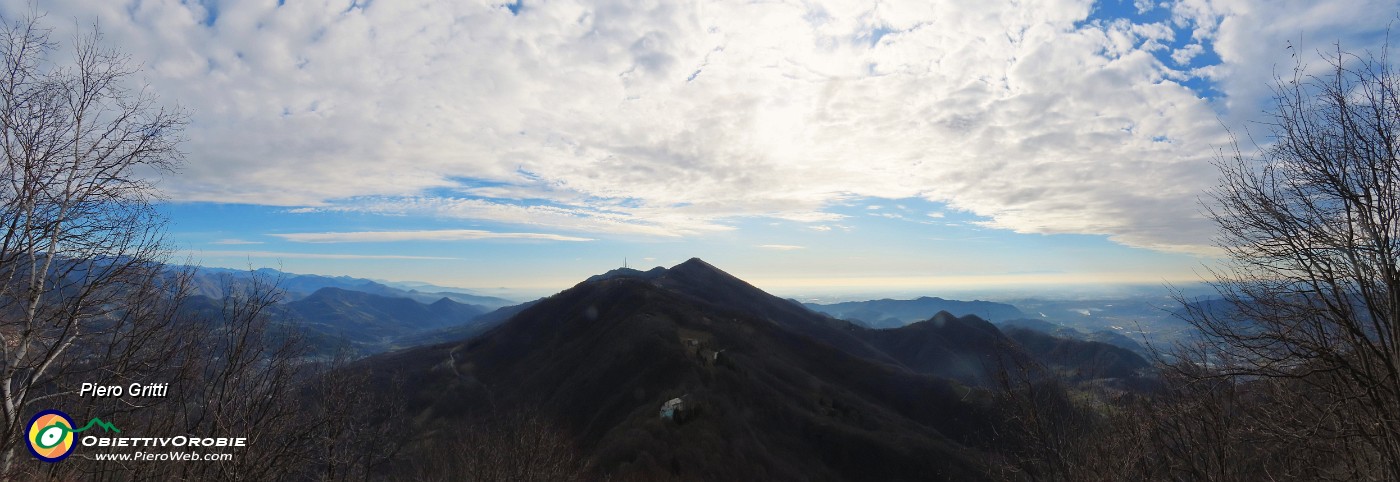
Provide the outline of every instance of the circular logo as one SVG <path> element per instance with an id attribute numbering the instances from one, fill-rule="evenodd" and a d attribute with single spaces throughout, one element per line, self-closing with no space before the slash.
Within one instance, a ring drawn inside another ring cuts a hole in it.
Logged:
<path id="1" fill-rule="evenodd" d="M 69 456 L 75 447 L 74 422 L 66 413 L 58 410 L 49 409 L 37 413 L 31 420 L 26 429 L 26 440 L 30 451 L 38 459 L 47 462 L 58 462 Z"/>

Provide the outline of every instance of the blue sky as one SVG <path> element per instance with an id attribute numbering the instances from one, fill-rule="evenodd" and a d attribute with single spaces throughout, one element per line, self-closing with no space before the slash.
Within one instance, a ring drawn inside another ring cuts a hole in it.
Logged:
<path id="1" fill-rule="evenodd" d="M 1231 141 L 1226 129 L 1267 142 L 1268 82 L 1296 66 L 1310 72 L 1325 64 L 1314 53 L 1334 48 L 1375 51 L 1398 10 L 1395 1 L 1124 1 L 964 2 L 890 1 L 660 2 L 562 1 L 480 2 L 343 0 L 237 2 L 50 0 L 37 2 L 61 39 L 83 24 L 100 23 L 107 42 L 143 65 L 139 79 L 165 103 L 188 111 L 184 167 L 159 179 L 176 256 L 215 266 L 247 267 L 547 293 L 623 263 L 668 266 L 697 256 L 774 292 L 938 293 L 1011 287 L 1053 290 L 1070 286 L 1187 281 L 1213 260 L 1212 226 L 1200 216 L 1199 198 L 1216 180 L 1210 162 Z M 0 12 L 10 18 L 29 10 L 26 0 L 0 0 Z"/>
<path id="2" fill-rule="evenodd" d="M 482 289 L 502 289 L 525 296 L 548 294 L 596 273 L 626 264 L 636 268 L 673 265 L 698 256 L 760 286 L 789 295 L 926 294 L 996 292 L 1008 288 L 1054 292 L 1058 284 L 1160 283 L 1167 280 L 1195 279 L 1191 271 L 1201 263 L 1193 256 L 1132 248 L 1093 235 L 1029 235 L 978 226 L 984 219 L 920 199 L 858 199 L 830 209 L 844 216 L 839 222 L 820 224 L 761 218 L 735 219 L 732 231 L 699 236 L 639 238 L 633 235 L 573 233 L 563 235 L 579 240 L 505 239 L 307 242 L 285 237 L 297 233 L 410 233 L 421 231 L 452 234 L 462 230 L 503 234 L 522 232 L 518 225 L 416 216 L 387 216 L 341 212 L 306 212 L 244 204 L 174 203 L 164 206 L 172 220 L 172 237 L 186 247 L 184 254 L 203 264 L 227 267 L 270 266 L 294 272 L 424 281 Z"/>

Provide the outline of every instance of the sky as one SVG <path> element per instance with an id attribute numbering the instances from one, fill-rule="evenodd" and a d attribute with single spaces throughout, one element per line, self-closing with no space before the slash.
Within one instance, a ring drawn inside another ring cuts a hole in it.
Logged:
<path id="1" fill-rule="evenodd" d="M 105 41 L 143 67 L 132 81 L 188 115 L 181 168 L 157 179 L 176 257 L 205 265 L 428 282 L 451 286 L 549 293 L 616 266 L 670 266 L 696 256 L 774 293 L 820 293 L 844 290 L 935 294 L 952 290 L 1177 283 L 1195 280 L 1215 259 L 1212 224 L 1200 214 L 1205 191 L 1216 183 L 1215 161 L 1239 137 L 1246 152 L 1266 143 L 1270 85 L 1277 77 L 1326 67 L 1318 53 L 1343 50 L 1380 53 L 1400 7 L 1396 1 L 1191 0 L 1169 1 L 634 1 L 263 0 L 0 0 L 0 14 L 9 21 L 37 9 L 60 41 L 96 23 Z"/>

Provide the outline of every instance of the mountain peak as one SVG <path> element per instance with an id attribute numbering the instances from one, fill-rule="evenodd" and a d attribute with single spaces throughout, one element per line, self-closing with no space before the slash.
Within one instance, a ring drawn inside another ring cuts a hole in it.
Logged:
<path id="1" fill-rule="evenodd" d="M 317 289 L 306 297 L 309 298 L 339 298 L 348 296 L 354 293 L 368 294 L 369 293 L 357 292 L 338 287 L 330 286 Z"/>
<path id="2" fill-rule="evenodd" d="M 958 317 L 945 310 L 940 310 L 928 320 L 940 326 L 950 321 L 958 320 Z"/>
<path id="3" fill-rule="evenodd" d="M 672 275 L 693 276 L 702 276 L 707 278 L 715 276 L 721 276 L 731 278 L 738 279 L 718 268 L 698 258 L 692 258 L 682 263 L 675 265 L 667 271 Z"/>
<path id="4" fill-rule="evenodd" d="M 664 276 L 658 280 L 664 284 L 696 294 L 704 293 L 701 297 L 712 301 L 721 300 L 734 303 L 741 299 L 749 299 L 751 303 L 755 297 L 766 298 L 771 296 L 748 283 L 698 258 L 692 258 L 687 261 L 674 266 L 664 272 Z"/>
<path id="5" fill-rule="evenodd" d="M 621 278 L 628 278 L 651 279 L 659 277 L 663 275 L 668 271 L 665 268 L 658 266 L 644 272 L 639 270 L 628 268 L 617 268 L 606 272 L 602 274 L 592 276 L 586 279 L 585 282 L 591 282 Z"/>
<path id="6" fill-rule="evenodd" d="M 701 259 L 697 257 L 692 257 L 686 261 L 675 266 L 672 268 L 679 268 L 688 266 L 693 267 L 702 267 L 714 270 L 718 270 L 719 269 Z"/>
<path id="7" fill-rule="evenodd" d="M 591 276 L 584 281 L 591 282 L 621 278 L 654 279 L 669 275 L 674 276 L 712 278 L 717 275 L 734 278 L 730 275 L 699 258 L 691 258 L 687 260 L 668 269 L 660 266 L 645 271 L 625 267 L 612 269 L 602 274 Z"/>

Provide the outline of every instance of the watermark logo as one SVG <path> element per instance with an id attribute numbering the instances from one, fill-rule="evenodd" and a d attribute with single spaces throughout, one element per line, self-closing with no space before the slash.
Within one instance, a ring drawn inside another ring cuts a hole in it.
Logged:
<path id="1" fill-rule="evenodd" d="M 94 418 L 81 428 L 74 428 L 74 422 L 65 412 L 49 409 L 37 413 L 31 420 L 26 429 L 26 439 L 30 452 L 40 460 L 52 463 L 61 461 L 70 455 L 75 447 L 75 434 L 97 426 L 108 432 L 121 433 L 117 427 L 98 418 Z"/>

